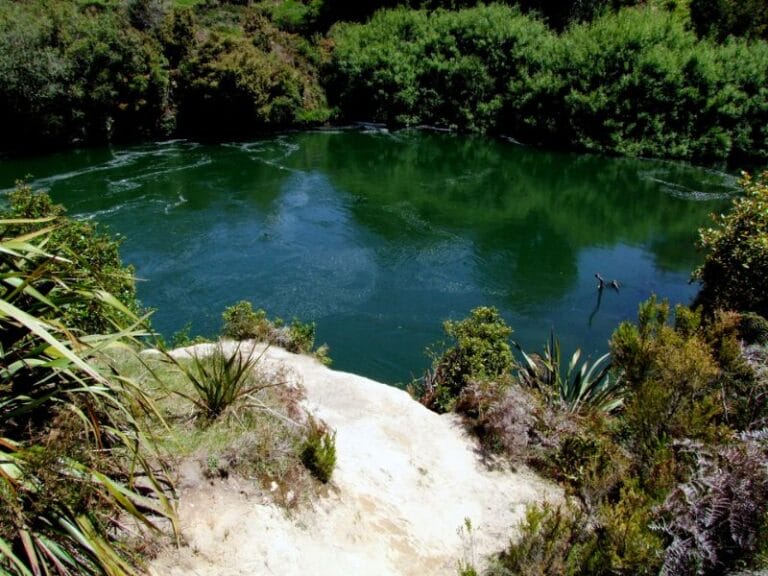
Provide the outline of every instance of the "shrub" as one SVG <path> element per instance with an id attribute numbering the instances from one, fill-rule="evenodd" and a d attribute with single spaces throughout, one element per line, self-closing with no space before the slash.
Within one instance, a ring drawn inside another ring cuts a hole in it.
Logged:
<path id="1" fill-rule="evenodd" d="M 748 312 L 740 315 L 739 334 L 747 344 L 757 344 L 764 345 L 768 343 L 768 320 L 758 314 Z"/>
<path id="2" fill-rule="evenodd" d="M 268 341 L 273 325 L 267 318 L 266 312 L 261 309 L 254 311 L 251 303 L 247 301 L 240 301 L 234 305 L 225 309 L 222 315 L 224 323 L 222 331 L 223 335 L 237 340 L 254 339 L 261 341 Z"/>
<path id="3" fill-rule="evenodd" d="M 262 309 L 253 310 L 252 304 L 247 301 L 241 301 L 236 304 L 225 309 L 222 316 L 224 320 L 223 335 L 238 340 L 253 339 L 282 347 L 290 352 L 297 353 L 313 354 L 324 363 L 330 363 L 328 356 L 328 348 L 324 345 L 313 351 L 317 326 L 313 323 L 304 323 L 295 318 L 289 326 L 285 326 L 281 318 L 269 319 L 266 312 Z"/>
<path id="4" fill-rule="evenodd" d="M 678 317 L 686 319 L 675 329 L 668 324 L 669 306 L 665 303 L 659 303 L 653 297 L 640 305 L 638 325 L 623 322 L 611 337 L 611 349 L 618 366 L 626 373 L 629 396 L 623 417 L 631 447 L 642 470 L 642 477 L 647 480 L 659 450 L 663 451 L 668 439 L 683 438 L 715 439 L 722 433 L 719 426 L 724 403 L 719 379 L 721 370 L 713 355 L 713 350 L 699 331 L 691 332 L 690 328 L 698 323 L 679 307 Z"/>
<path id="5" fill-rule="evenodd" d="M 90 261 L 76 252 L 68 253 L 72 276 L 58 274 L 62 256 L 48 252 L 47 247 L 66 248 L 53 242 L 50 220 L 0 219 L 0 275 L 4 280 L 0 292 L 0 511 L 0 572 L 22 575 L 64 573 L 130 575 L 139 573 L 129 544 L 119 540 L 127 519 L 157 531 L 161 520 L 176 520 L 159 472 L 161 464 L 138 417 L 143 412 L 155 412 L 151 401 L 140 388 L 113 368 L 107 377 L 98 366 L 104 366 L 104 351 L 113 347 L 130 348 L 130 335 L 138 321 L 124 305 L 87 279 Z M 69 329 L 58 317 L 71 304 L 88 308 L 98 300 L 102 324 L 113 328 L 104 335 Z M 20 225 L 36 227 L 22 236 L 8 235 Z"/>
<path id="6" fill-rule="evenodd" d="M 314 344 L 316 332 L 316 325 L 313 323 L 304 323 L 299 320 L 294 318 L 289 328 L 289 341 L 286 346 L 286 349 L 295 353 L 307 353 L 312 351 Z"/>
<path id="7" fill-rule="evenodd" d="M 66 218 L 64 207 L 54 204 L 47 193 L 33 190 L 29 185 L 20 183 L 8 196 L 8 208 L 0 213 L 0 218 L 30 220 L 35 222 L 23 224 L 13 224 L 5 227 L 6 234 L 24 234 L 54 226 L 45 249 L 56 258 L 49 263 L 50 273 L 78 287 L 87 288 L 97 295 L 103 290 L 113 296 L 131 312 L 121 322 L 134 322 L 130 315 L 142 311 L 137 299 L 133 267 L 123 265 L 119 253 L 120 242 L 103 232 L 96 224 Z M 69 292 L 67 298 L 62 299 L 57 314 L 58 319 L 69 329 L 83 333 L 101 333 L 110 332 L 115 328 L 111 322 L 114 306 L 104 299 L 96 298 L 82 299 L 74 292 Z"/>
<path id="8" fill-rule="evenodd" d="M 520 537 L 501 554 L 498 560 L 487 572 L 489 576 L 505 576 L 515 574 L 534 574 L 544 576 L 559 576 L 565 574 L 578 573 L 573 569 L 579 566 L 581 553 L 594 546 L 594 536 L 588 528 L 586 516 L 573 504 L 553 506 L 545 502 L 542 506 L 529 505 L 526 511 L 525 519 L 520 523 Z"/>
<path id="9" fill-rule="evenodd" d="M 741 183 L 744 195 L 733 202 L 730 212 L 715 218 L 715 227 L 700 230 L 700 245 L 706 252 L 704 264 L 694 273 L 702 284 L 697 300 L 710 315 L 719 309 L 756 313 L 764 317 L 768 315 L 768 295 L 763 287 L 768 274 L 768 172 L 753 180 L 747 173 L 743 177 Z"/>
<path id="10" fill-rule="evenodd" d="M 327 86 L 331 100 L 339 105 L 345 118 L 381 121 L 397 125 L 432 124 L 466 130 L 491 131 L 497 125 L 508 78 L 527 73 L 548 33 L 545 24 L 521 14 L 509 6 L 493 5 L 453 12 L 445 11 L 427 12 L 402 9 L 377 12 L 367 25 L 338 25 L 331 32 L 334 47 Z"/>
<path id="11" fill-rule="evenodd" d="M 503 382 L 502 376 L 507 376 L 514 363 L 509 340 L 512 330 L 501 317 L 496 309 L 491 307 L 478 307 L 471 311 L 470 316 L 460 321 L 446 321 L 443 326 L 446 335 L 453 340 L 453 345 L 444 350 L 434 361 L 434 373 L 428 372 L 424 382 L 425 391 L 422 397 L 422 403 L 440 411 L 448 411 L 452 410 L 463 388 L 473 380 L 494 379 Z"/>
<path id="12" fill-rule="evenodd" d="M 336 433 L 330 431 L 324 423 L 310 416 L 308 420 L 307 437 L 303 440 L 300 453 L 302 461 L 309 471 L 321 482 L 326 483 L 330 480 L 336 464 Z"/>
<path id="13" fill-rule="evenodd" d="M 495 453 L 504 453 L 511 461 L 524 462 L 533 452 L 536 441 L 535 431 L 537 427 L 539 414 L 544 407 L 535 393 L 520 386 L 516 383 L 500 383 L 495 380 L 481 380 L 471 382 L 463 388 L 456 402 L 454 409 L 456 413 L 461 414 L 469 428 L 477 435 L 485 449 Z"/>

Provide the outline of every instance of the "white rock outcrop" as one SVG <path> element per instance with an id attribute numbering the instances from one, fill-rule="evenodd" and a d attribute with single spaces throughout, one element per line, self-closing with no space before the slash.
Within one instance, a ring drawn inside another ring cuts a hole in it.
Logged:
<path id="1" fill-rule="evenodd" d="M 159 576 L 236 576 L 279 575 L 348 576 L 404 576 L 455 575 L 460 561 L 472 561 L 480 567 L 487 556 L 503 549 L 513 535 L 528 503 L 561 497 L 557 488 L 528 471 L 489 470 L 480 460 L 476 442 L 464 431 L 455 416 L 435 414 L 410 398 L 406 392 L 356 375 L 331 370 L 310 357 L 292 354 L 274 347 L 267 350 L 263 360 L 271 369 L 283 364 L 305 384 L 307 408 L 337 431 L 337 461 L 331 489 L 310 506 L 289 514 L 262 499 L 246 481 L 233 479 L 217 483 L 214 489 L 205 482 L 180 487 L 179 516 L 185 547 L 163 551 L 150 567 L 150 573 Z M 471 536 L 461 530 L 468 518 L 473 527 Z"/>

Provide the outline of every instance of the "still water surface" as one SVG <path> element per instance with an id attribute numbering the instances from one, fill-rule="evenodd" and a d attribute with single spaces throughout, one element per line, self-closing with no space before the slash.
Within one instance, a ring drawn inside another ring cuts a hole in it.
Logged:
<path id="1" fill-rule="evenodd" d="M 673 302 L 689 302 L 697 288 L 687 282 L 700 257 L 693 246 L 697 228 L 709 222 L 708 213 L 723 210 L 736 185 L 731 175 L 675 163 L 535 151 L 510 142 L 446 134 L 369 130 L 288 134 L 248 143 L 207 145 L 178 141 L 120 148 L 91 149 L 0 163 L 0 189 L 10 188 L 15 179 L 30 174 L 33 185 L 45 188 L 76 217 L 93 219 L 124 236 L 123 260 L 136 266 L 141 301 L 156 310 L 152 325 L 167 337 L 190 321 L 193 333 L 213 335 L 220 329 L 222 309 L 244 298 L 274 315 L 317 322 L 318 341 L 329 343 L 335 367 L 392 383 L 405 382 L 429 365 L 424 348 L 441 338 L 441 321 L 447 318 L 463 318 L 475 305 L 496 305 L 515 331 L 512 337 L 527 350 L 539 350 L 554 327 L 568 356 L 577 345 L 593 356 L 605 351 L 611 331 L 622 319 L 634 319 L 638 303 L 654 293 Z M 620 281 L 621 291 L 606 290 L 599 301 L 594 273 Z"/>

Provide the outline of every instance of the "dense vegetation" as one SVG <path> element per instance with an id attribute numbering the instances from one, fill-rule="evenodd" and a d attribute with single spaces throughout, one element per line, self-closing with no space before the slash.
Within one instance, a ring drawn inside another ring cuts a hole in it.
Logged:
<path id="1" fill-rule="evenodd" d="M 178 135 L 202 138 L 248 137 L 265 130 L 353 120 L 379 121 L 394 125 L 432 124 L 454 129 L 507 134 L 523 142 L 624 154 L 736 161 L 768 159 L 768 49 L 765 19 L 759 5 L 719 0 L 680 2 L 605 0 L 555 3 L 532 0 L 485 5 L 472 0 L 373 0 L 366 2 L 327 0 L 264 2 L 129 0 L 15 2 L 0 0 L 0 122 L 5 127 L 0 146 L 5 151 Z"/>
<path id="2" fill-rule="evenodd" d="M 49 199 L 22 188 L 12 198 L 12 206 L 0 216 L 0 466 L 0 572 L 16 574 L 134 574 L 142 526 L 159 531 L 176 518 L 162 464 L 140 420 L 154 409 L 150 398 L 109 363 L 108 351 L 118 348 L 132 349 L 142 324 L 130 309 L 136 308 L 130 271 L 121 266 L 114 243 L 87 226 L 67 221 Z M 128 525 L 135 525 L 135 539 L 119 532 Z M 118 287 L 117 295 L 106 292 L 108 286 Z"/>
<path id="3" fill-rule="evenodd" d="M 565 366 L 554 336 L 540 355 L 522 353 L 520 363 L 510 361 L 508 338 L 511 330 L 494 309 L 478 308 L 466 319 L 444 325 L 451 344 L 435 358 L 434 370 L 415 386 L 426 406 L 457 411 L 490 451 L 506 455 L 512 463 L 526 462 L 562 484 L 570 498 L 565 505 L 530 508 L 521 528 L 523 538 L 501 554 L 488 573 L 494 575 L 529 574 L 720 574 L 736 568 L 767 566 L 768 556 L 764 535 L 768 525 L 768 445 L 765 432 L 768 421 L 768 325 L 760 289 L 768 273 L 765 258 L 768 235 L 764 221 L 768 196 L 768 175 L 742 181 L 746 196 L 736 201 L 730 214 L 718 217 L 715 228 L 700 231 L 706 258 L 699 275 L 704 283 L 697 308 L 678 305 L 672 318 L 669 304 L 652 298 L 640 305 L 637 322 L 622 322 L 610 340 L 610 357 L 580 364 L 577 352 Z"/>
<path id="4" fill-rule="evenodd" d="M 623 10 L 571 28 L 559 35 L 549 30 L 545 24 L 506 6 L 494 5 L 456 12 L 419 12 L 403 9 L 377 13 L 366 25 L 340 25 L 332 31 L 333 42 L 331 95 L 348 118 L 373 119 L 393 124 L 434 124 L 466 130 L 482 130 L 509 134 L 524 142 L 634 155 L 736 159 L 768 157 L 768 142 L 765 87 L 768 73 L 768 44 L 732 39 L 722 45 L 699 39 L 679 19 L 654 8 Z"/>
<path id="5" fill-rule="evenodd" d="M 265 16 L 244 6 L 202 6 L 196 10 L 159 1 L 103 2 L 56 1 L 20 2 L 0 1 L 0 122 L 4 127 L 0 149 L 11 150 L 57 146 L 75 143 L 135 139 L 176 134 L 219 137 L 252 134 L 260 130 L 326 119 L 324 95 L 316 80 L 315 54 L 305 39 L 278 30 Z"/>

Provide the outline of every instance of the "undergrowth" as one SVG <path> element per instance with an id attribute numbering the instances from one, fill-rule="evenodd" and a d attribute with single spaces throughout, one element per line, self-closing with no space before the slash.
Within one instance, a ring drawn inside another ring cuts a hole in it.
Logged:
<path id="1" fill-rule="evenodd" d="M 141 362 L 127 361 L 133 374 L 158 400 L 160 416 L 169 424 L 170 430 L 157 439 L 162 449 L 170 455 L 177 470 L 184 461 L 192 460 L 207 479 L 216 480 L 236 476 L 252 480 L 281 505 L 291 508 L 307 503 L 318 489 L 313 476 L 325 483 L 329 480 L 335 464 L 335 435 L 320 421 L 307 414 L 302 404 L 304 389 L 297 376 L 285 367 L 268 365 L 264 360 L 264 346 L 252 343 L 223 341 L 217 343 L 200 345 L 191 351 L 144 353 Z M 319 468 L 305 459 L 306 445 L 316 442 L 320 449 Z"/>

